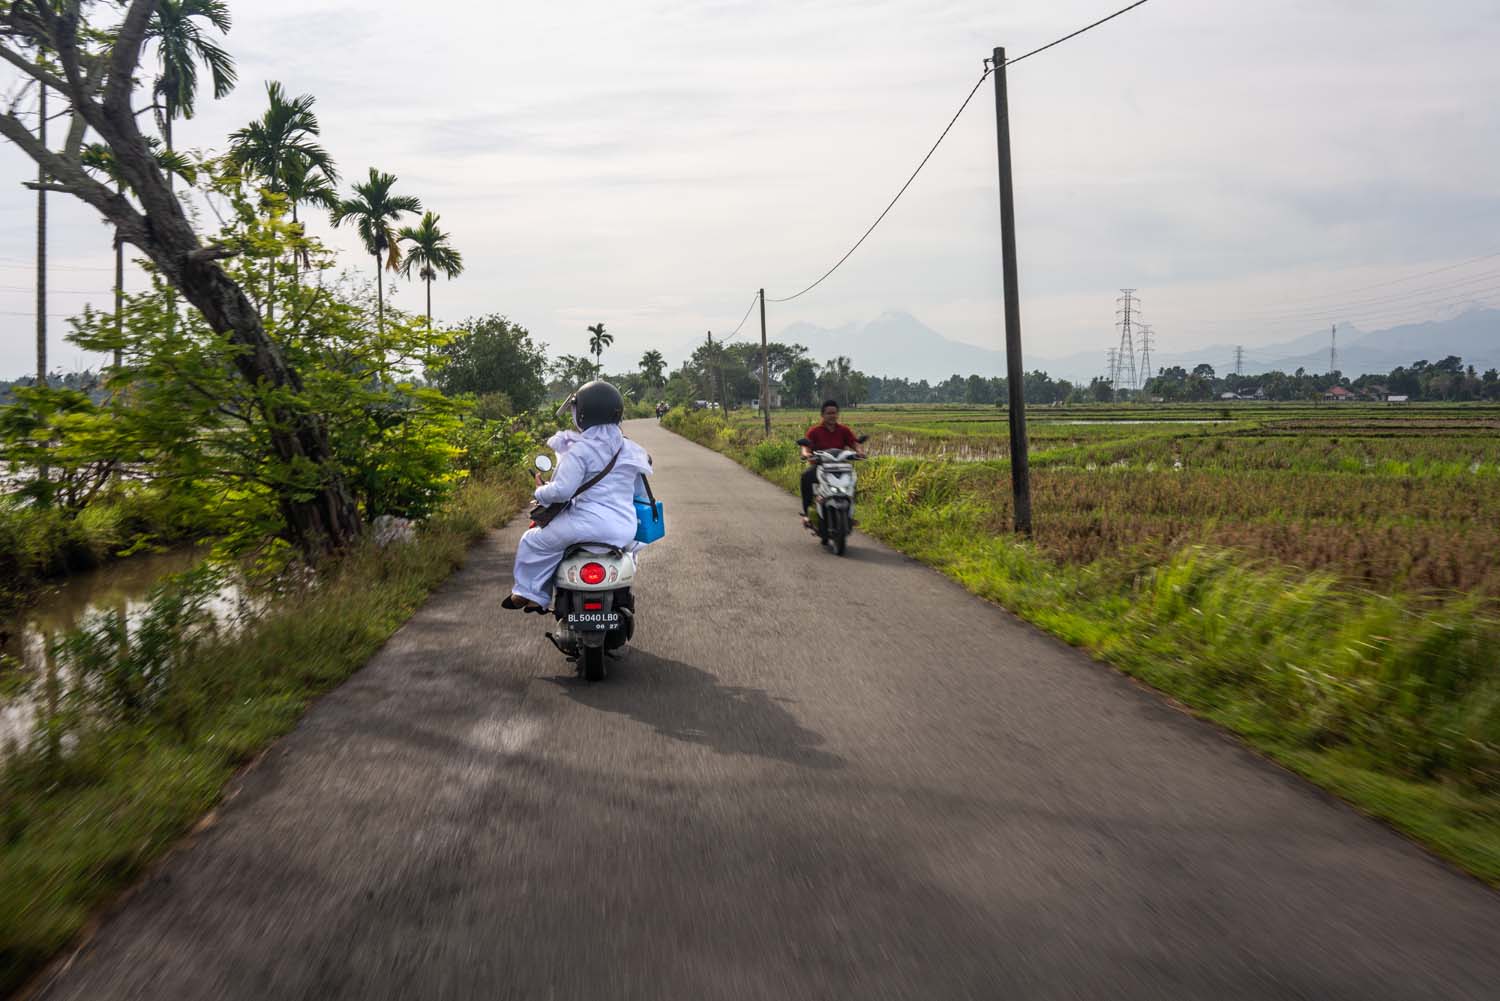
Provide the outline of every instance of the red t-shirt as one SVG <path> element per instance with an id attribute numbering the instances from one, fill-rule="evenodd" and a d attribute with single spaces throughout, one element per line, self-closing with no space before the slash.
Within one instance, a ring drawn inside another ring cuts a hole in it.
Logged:
<path id="1" fill-rule="evenodd" d="M 811 428 L 806 436 L 812 443 L 813 450 L 857 449 L 856 437 L 851 429 L 842 424 L 837 424 L 833 430 L 829 430 L 820 422 Z"/>

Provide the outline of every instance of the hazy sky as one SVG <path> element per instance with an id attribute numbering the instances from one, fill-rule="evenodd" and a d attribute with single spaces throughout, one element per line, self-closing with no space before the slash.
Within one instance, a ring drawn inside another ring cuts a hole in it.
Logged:
<path id="1" fill-rule="evenodd" d="M 504 311 L 558 351 L 583 353 L 587 324 L 604 320 L 617 339 L 605 365 L 625 368 L 652 346 L 678 357 L 708 329 L 728 334 L 762 284 L 773 298 L 804 287 L 841 255 L 890 198 L 976 80 L 993 44 L 1018 54 L 1116 9 L 1124 0 L 912 0 L 510 4 L 237 0 L 228 45 L 240 65 L 240 88 L 176 129 L 179 146 L 222 149 L 228 132 L 261 112 L 266 79 L 317 96 L 324 141 L 348 179 L 378 165 L 440 215 L 469 265 L 463 277 L 433 289 L 439 318 Z M 1153 0 L 1134 12 L 1010 70 L 1023 323 L 1032 356 L 1108 348 L 1118 287 L 1136 286 L 1162 352 L 1231 341 L 1256 346 L 1326 327 L 1329 316 L 1367 328 L 1446 314 L 1468 300 L 1500 302 L 1500 257 L 1383 290 L 1367 286 L 1500 251 L 1500 4 L 1487 0 L 1416 4 L 1378 0 Z M 769 312 L 771 334 L 799 319 L 833 326 L 903 308 L 953 339 L 997 346 L 1002 322 L 992 87 L 987 83 L 917 182 L 866 245 L 819 290 Z M 19 187 L 33 167 L 8 145 L 0 150 L 0 375 L 32 366 L 33 195 Z M 53 359 L 64 368 L 86 359 L 62 340 L 66 316 L 90 298 L 108 304 L 110 235 L 92 211 L 53 196 Z M 351 267 L 371 268 L 348 232 L 331 231 Z M 400 283 L 399 303 L 420 309 L 420 288 Z"/>

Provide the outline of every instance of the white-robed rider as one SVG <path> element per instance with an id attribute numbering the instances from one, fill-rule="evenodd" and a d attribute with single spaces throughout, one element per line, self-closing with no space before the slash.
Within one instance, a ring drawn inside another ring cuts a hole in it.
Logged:
<path id="1" fill-rule="evenodd" d="M 533 527 L 521 536 L 515 559 L 512 594 L 502 601 L 503 607 L 542 612 L 550 605 L 554 574 L 569 546 L 587 542 L 622 548 L 633 544 L 638 524 L 633 499 L 646 496 L 642 477 L 652 470 L 646 451 L 622 435 L 620 424 L 625 404 L 618 389 L 605 381 L 593 381 L 579 388 L 562 406 L 571 411 L 575 430 L 558 432 L 547 444 L 559 457 L 552 481 L 544 483 L 538 473 L 534 497 L 538 504 L 547 505 L 573 498 L 572 502 L 545 527 Z M 603 470 L 618 452 L 613 469 L 601 480 L 580 494 L 578 489 Z"/>

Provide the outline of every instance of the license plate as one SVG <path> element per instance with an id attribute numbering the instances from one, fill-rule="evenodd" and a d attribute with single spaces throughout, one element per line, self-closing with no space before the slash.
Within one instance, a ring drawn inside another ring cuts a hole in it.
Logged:
<path id="1" fill-rule="evenodd" d="M 577 630 L 584 631 L 615 630 L 623 627 L 623 613 L 617 609 L 609 611 L 599 611 L 567 612 L 565 621 L 568 627 Z"/>

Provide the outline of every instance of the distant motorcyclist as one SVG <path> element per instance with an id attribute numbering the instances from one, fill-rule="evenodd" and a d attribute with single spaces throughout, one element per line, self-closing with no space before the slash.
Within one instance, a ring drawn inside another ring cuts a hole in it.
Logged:
<path id="1" fill-rule="evenodd" d="M 811 460 L 814 451 L 842 449 L 852 450 L 861 457 L 866 456 L 853 430 L 839 422 L 840 407 L 834 399 L 828 399 L 823 402 L 821 410 L 821 422 L 810 428 L 805 436 L 812 446 L 801 445 L 802 458 L 809 463 L 801 478 L 801 512 L 804 525 L 810 526 L 808 512 L 814 503 L 813 494 L 817 471 Z"/>
<path id="2" fill-rule="evenodd" d="M 611 383 L 596 380 L 579 388 L 558 410 L 570 412 L 576 430 L 558 431 L 547 444 L 559 457 L 552 481 L 544 483 L 538 474 L 534 497 L 539 506 L 572 500 L 568 507 L 546 524 L 530 528 L 519 541 L 514 564 L 512 593 L 501 602 L 504 608 L 541 612 L 550 605 L 552 578 L 567 548 L 580 542 L 592 542 L 621 548 L 633 543 L 638 528 L 634 497 L 646 495 L 641 476 L 651 472 L 651 460 L 643 448 L 623 436 L 620 426 L 624 407 L 623 396 Z M 579 489 L 607 468 L 609 472 L 586 490 Z"/>

